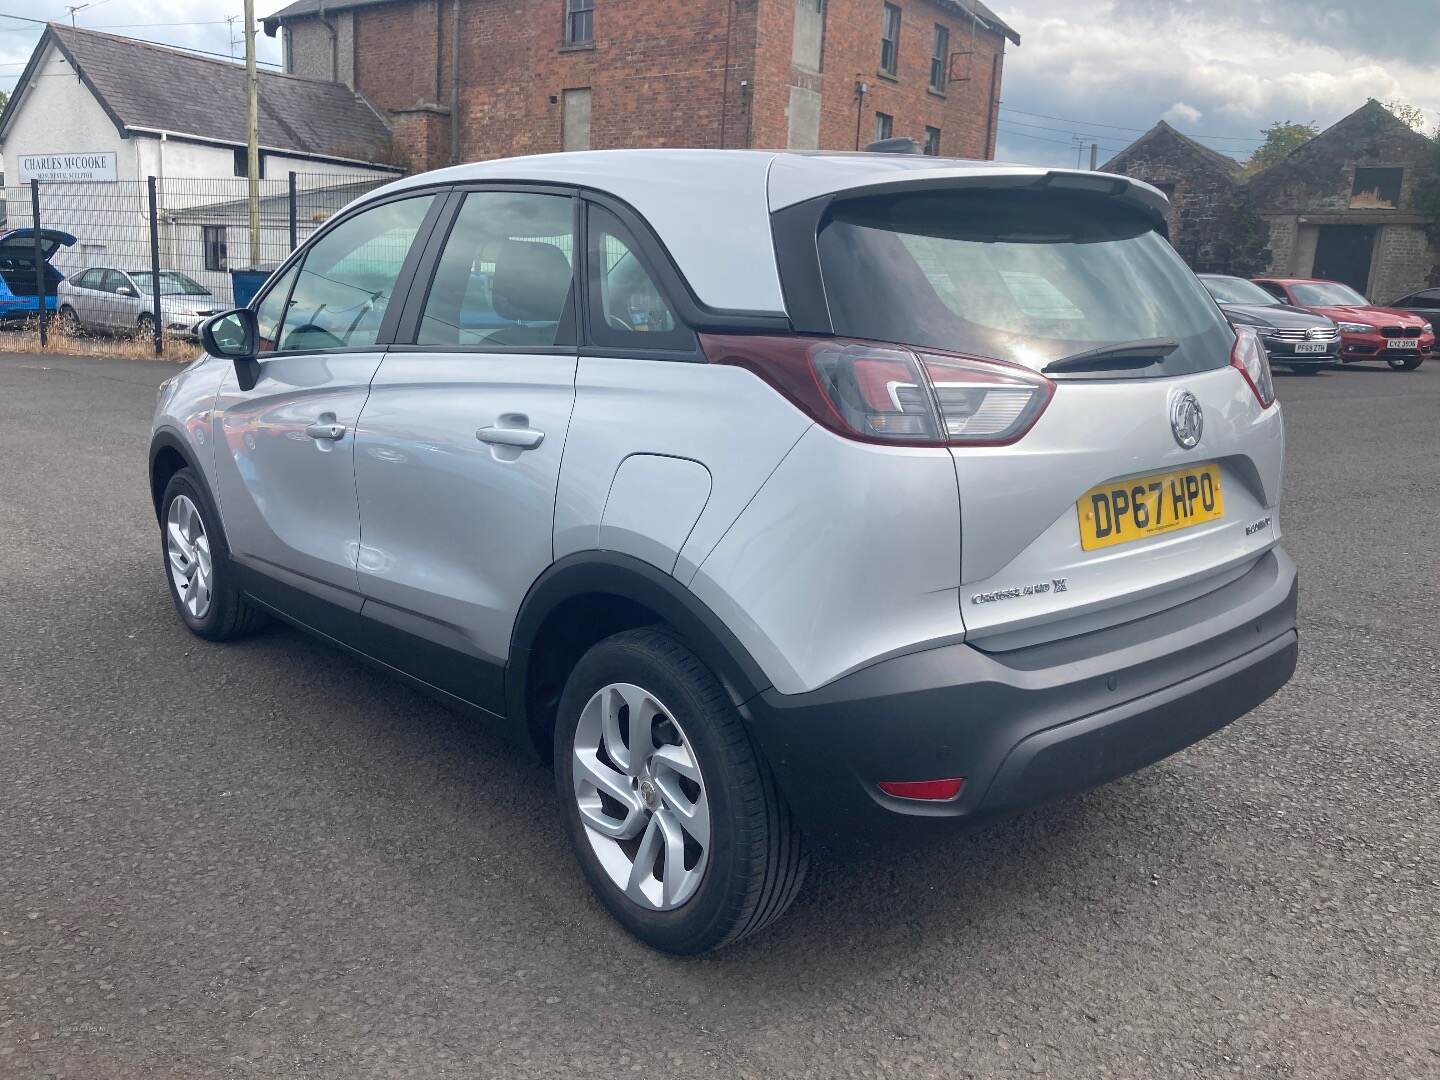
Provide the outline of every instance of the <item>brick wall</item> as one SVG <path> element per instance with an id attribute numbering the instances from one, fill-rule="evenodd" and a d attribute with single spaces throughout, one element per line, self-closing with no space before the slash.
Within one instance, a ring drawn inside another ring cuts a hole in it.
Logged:
<path id="1" fill-rule="evenodd" d="M 591 147 L 786 147 L 793 85 L 820 93 L 818 145 L 829 150 L 855 146 L 856 76 L 872 86 L 862 111 L 861 144 L 871 141 L 876 110 L 895 116 L 895 134 L 923 139 L 926 125 L 940 128 L 942 154 L 988 158 L 993 147 L 992 69 L 997 97 L 1004 38 L 987 30 L 974 33 L 974 55 L 955 60 L 956 80 L 940 96 L 927 91 L 934 24 L 949 25 L 951 52 L 971 49 L 971 26 L 932 0 L 903 2 L 898 79 L 878 78 L 882 0 L 830 0 L 825 18 L 821 73 L 794 66 L 795 0 L 595 0 L 593 47 L 563 47 L 564 0 L 457 0 L 461 4 L 459 132 L 462 161 L 561 150 L 563 91 L 591 88 Z M 418 170 L 448 163 L 452 0 L 413 0 L 354 9 L 354 86 L 392 119 L 397 150 Z M 991 144 L 985 142 L 987 106 L 991 113 Z M 308 22 L 287 29 L 296 41 Z"/>

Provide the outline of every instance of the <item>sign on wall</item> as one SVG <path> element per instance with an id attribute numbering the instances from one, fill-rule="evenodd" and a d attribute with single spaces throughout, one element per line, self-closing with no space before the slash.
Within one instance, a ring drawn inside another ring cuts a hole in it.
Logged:
<path id="1" fill-rule="evenodd" d="M 28 184 L 33 178 L 43 182 L 66 181 L 117 181 L 117 155 L 115 151 L 50 154 L 17 155 L 19 182 Z"/>

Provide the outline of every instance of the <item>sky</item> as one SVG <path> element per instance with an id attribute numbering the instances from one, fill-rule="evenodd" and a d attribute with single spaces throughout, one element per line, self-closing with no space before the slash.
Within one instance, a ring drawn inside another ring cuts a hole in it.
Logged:
<path id="1" fill-rule="evenodd" d="M 1090 142 L 1098 143 L 1101 164 L 1161 118 L 1209 145 L 1243 160 L 1260 142 L 1260 130 L 1273 121 L 1313 122 L 1323 128 L 1362 105 L 1367 97 L 1408 102 L 1425 109 L 1429 128 L 1440 122 L 1440 0 L 985 0 L 1023 37 L 1021 46 L 1007 46 L 997 152 L 1001 159 L 1037 164 L 1071 164 L 1088 159 Z M 74 13 L 77 25 L 230 55 L 243 56 L 240 36 L 239 0 L 94 0 Z M 0 88 L 12 89 L 41 30 L 40 25 L 0 17 Z M 61 0 L 0 0 L 0 11 L 35 19 L 71 19 Z M 280 44 L 257 31 L 258 59 L 279 65 Z M 263 18 L 288 0 L 256 0 L 256 15 Z"/>

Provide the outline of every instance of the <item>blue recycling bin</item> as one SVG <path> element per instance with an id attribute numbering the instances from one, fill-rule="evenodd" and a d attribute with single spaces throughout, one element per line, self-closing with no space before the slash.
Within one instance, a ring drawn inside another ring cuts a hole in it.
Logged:
<path id="1" fill-rule="evenodd" d="M 247 307 L 273 271 L 274 265 L 268 267 L 236 269 L 230 270 L 234 307 Z"/>

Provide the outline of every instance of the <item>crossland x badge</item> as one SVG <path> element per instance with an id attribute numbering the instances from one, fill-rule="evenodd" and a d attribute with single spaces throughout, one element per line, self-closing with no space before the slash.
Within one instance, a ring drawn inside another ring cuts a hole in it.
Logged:
<path id="1" fill-rule="evenodd" d="M 1170 423 L 1175 440 L 1182 449 L 1192 449 L 1199 443 L 1203 430 L 1203 413 L 1200 403 L 1193 393 L 1183 389 L 1172 396 L 1170 404 Z"/>

